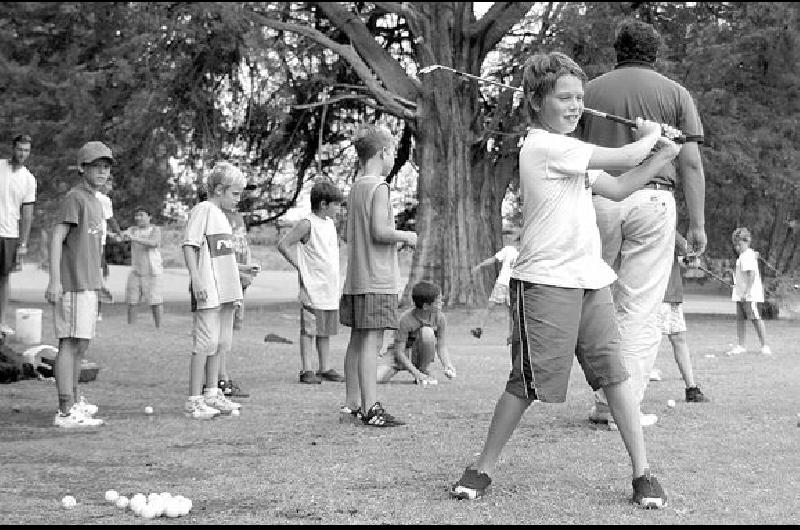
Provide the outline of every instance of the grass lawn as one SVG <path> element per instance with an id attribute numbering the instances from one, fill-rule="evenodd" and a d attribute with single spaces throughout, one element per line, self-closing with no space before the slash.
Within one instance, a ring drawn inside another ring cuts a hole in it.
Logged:
<path id="1" fill-rule="evenodd" d="M 126 325 L 124 305 L 106 306 L 88 357 L 102 366 L 96 381 L 81 385 L 81 392 L 98 405 L 107 425 L 91 431 L 61 430 L 51 426 L 57 402 L 54 384 L 31 380 L 0 386 L 0 518 L 6 524 L 132 524 L 144 521 L 104 502 L 104 491 L 113 488 L 126 495 L 166 491 L 193 499 L 193 512 L 181 519 L 158 519 L 153 523 L 238 524 L 362 524 L 385 523 L 414 524 L 795 524 L 800 512 L 800 461 L 798 420 L 800 387 L 800 330 L 796 320 L 767 321 L 767 330 L 775 357 L 763 358 L 751 353 L 732 358 L 721 355 L 736 336 L 734 316 L 687 316 L 697 381 L 713 401 L 708 404 L 685 404 L 682 381 L 665 340 L 657 362 L 665 381 L 650 383 L 643 409 L 660 415 L 659 423 L 645 431 L 650 461 L 670 499 L 667 509 L 649 512 L 630 506 L 630 466 L 618 433 L 592 428 L 586 418 L 593 398 L 576 363 L 566 404 L 532 405 L 505 450 L 488 497 L 473 502 L 449 500 L 447 489 L 481 448 L 493 410 L 510 368 L 500 319 L 477 341 L 467 331 L 474 323 L 468 311 L 449 311 L 452 355 L 460 377 L 448 382 L 437 368 L 439 386 L 417 387 L 402 373 L 391 384 L 379 387 L 379 398 L 390 412 L 409 421 L 404 428 L 376 429 L 338 424 L 337 410 L 344 400 L 344 384 L 298 385 L 297 312 L 295 304 L 249 307 L 244 329 L 235 335 L 234 375 L 253 396 L 244 402 L 243 415 L 202 422 L 186 419 L 181 412 L 188 385 L 191 318 L 183 304 L 167 305 L 163 328 L 156 332 L 145 310 L 134 327 Z M 341 370 L 348 329 L 331 341 L 335 366 Z M 271 331 L 294 339 L 295 345 L 264 343 L 263 336 Z M 45 311 L 43 341 L 53 344 L 52 317 Z M 60 499 L 70 493 L 80 503 L 73 511 L 61 509 Z M 679 402 L 673 410 L 665 405 L 670 397 Z M 144 415 L 146 405 L 154 406 L 155 415 Z M 755 347 L 755 333 L 749 328 L 749 344 Z"/>

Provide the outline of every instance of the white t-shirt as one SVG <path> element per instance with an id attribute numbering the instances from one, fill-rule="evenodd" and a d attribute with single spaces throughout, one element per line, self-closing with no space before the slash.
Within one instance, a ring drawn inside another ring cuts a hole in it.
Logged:
<path id="1" fill-rule="evenodd" d="M 95 191 L 95 195 L 102 205 L 104 221 L 105 221 L 102 226 L 101 239 L 101 244 L 105 246 L 108 232 L 107 220 L 113 218 L 113 207 L 111 199 L 105 194 L 99 191 Z"/>
<path id="2" fill-rule="evenodd" d="M 495 282 L 502 285 L 508 286 L 511 276 L 512 270 L 519 253 L 515 246 L 505 246 L 493 256 L 501 263 L 501 269 Z"/>
<path id="3" fill-rule="evenodd" d="M 203 201 L 192 208 L 187 222 L 183 244 L 200 247 L 198 269 L 200 282 L 207 293 L 206 301 L 197 301 L 197 309 L 215 308 L 224 303 L 241 301 L 243 297 L 240 281 L 231 226 L 222 210 L 210 201 Z"/>
<path id="4" fill-rule="evenodd" d="M 531 129 L 520 151 L 520 189 L 522 197 L 523 223 L 518 257 L 511 276 L 529 282 L 567 288 L 597 289 L 610 285 L 617 276 L 602 258 L 602 246 L 591 196 L 591 187 L 600 172 L 587 170 L 594 146 L 571 137 L 555 134 L 539 129 Z"/>
<path id="5" fill-rule="evenodd" d="M 307 243 L 300 242 L 297 246 L 297 261 L 299 266 L 300 286 L 299 298 L 301 302 L 315 309 L 326 310 L 338 310 L 341 295 L 339 267 L 339 257 L 338 236 L 333 218 L 323 219 L 311 212 L 304 218 L 310 222 L 310 231 Z"/>
<path id="6" fill-rule="evenodd" d="M 753 249 L 749 248 L 741 253 L 736 262 L 734 281 L 734 287 L 732 291 L 732 301 L 764 302 L 763 288 L 757 261 L 757 254 Z M 750 296 L 745 296 L 744 287 L 746 283 L 746 271 L 754 271 L 754 279 L 750 291 Z"/>
<path id="7" fill-rule="evenodd" d="M 9 238 L 19 238 L 19 223 L 22 205 L 35 203 L 36 198 L 36 180 L 27 168 L 23 167 L 13 171 L 9 160 L 0 160 L 0 237 Z"/>

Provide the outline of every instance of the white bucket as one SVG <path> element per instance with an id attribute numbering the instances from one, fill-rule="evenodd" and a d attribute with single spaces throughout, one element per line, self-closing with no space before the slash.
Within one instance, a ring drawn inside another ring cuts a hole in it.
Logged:
<path id="1" fill-rule="evenodd" d="M 42 310 L 35 308 L 21 308 L 16 310 L 16 340 L 25 345 L 35 345 L 41 343 L 42 321 Z"/>

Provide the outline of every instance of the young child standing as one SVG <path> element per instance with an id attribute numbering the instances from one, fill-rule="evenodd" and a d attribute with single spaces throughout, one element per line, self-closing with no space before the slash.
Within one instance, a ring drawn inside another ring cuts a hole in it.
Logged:
<path id="1" fill-rule="evenodd" d="M 53 231 L 50 255 L 49 280 L 45 295 L 48 302 L 53 304 L 55 332 L 59 345 L 54 370 L 59 406 L 53 425 L 64 428 L 103 426 L 104 420 L 92 417 L 99 409 L 77 394 L 82 360 L 94 335 L 98 311 L 98 292 L 104 287 L 101 269 L 101 239 L 105 219 L 102 206 L 95 193 L 101 188 L 109 177 L 113 160 L 112 151 L 100 141 L 90 141 L 78 151 L 77 162 L 83 180 L 70 190 L 63 199 Z"/>
<path id="2" fill-rule="evenodd" d="M 298 381 L 307 384 L 320 384 L 323 380 L 338 382 L 344 381 L 344 377 L 328 365 L 330 349 L 330 337 L 338 333 L 340 286 L 339 248 L 335 220 L 343 199 L 341 191 L 331 182 L 322 181 L 314 184 L 310 193 L 311 213 L 297 223 L 292 228 L 279 242 L 277 248 L 285 258 L 298 272 L 300 310 L 300 346 L 301 368 Z M 313 350 L 312 341 L 316 344 L 319 363 L 316 373 L 312 370 L 308 358 Z"/>
<path id="3" fill-rule="evenodd" d="M 411 373 L 416 384 L 437 384 L 430 372 L 430 366 L 437 356 L 440 360 L 445 376 L 449 379 L 456 378 L 456 371 L 449 357 L 446 338 L 446 318 L 442 310 L 442 297 L 440 288 L 433 283 L 422 281 L 414 285 L 411 295 L 414 306 L 401 315 L 394 337 L 392 364 L 379 367 L 377 379 L 378 383 L 386 383 L 400 371 L 407 371 Z"/>
<path id="4" fill-rule="evenodd" d="M 226 354 L 232 347 L 233 323 L 235 307 L 241 303 L 243 297 L 234 250 L 232 229 L 222 209 L 231 209 L 238 203 L 245 185 L 245 177 L 239 169 L 227 162 L 218 162 L 213 168 L 207 180 L 208 199 L 194 206 L 190 212 L 185 231 L 183 250 L 185 261 L 190 275 L 193 300 L 196 304 L 193 321 L 193 348 L 190 366 L 190 393 L 184 408 L 185 414 L 190 418 L 203 420 L 210 419 L 222 413 L 229 414 L 242 406 L 228 399 L 218 386 L 220 358 L 220 353 Z"/>
<path id="5" fill-rule="evenodd" d="M 532 123 L 520 152 L 520 189 L 523 199 L 523 223 L 519 255 L 513 270 L 510 284 L 513 325 L 511 354 L 513 367 L 507 385 L 495 408 L 485 444 L 477 462 L 467 467 L 460 479 L 451 488 L 451 496 L 461 499 L 474 499 L 483 495 L 491 482 L 490 476 L 504 447 L 529 405 L 536 399 L 545 402 L 565 402 L 572 360 L 576 356 L 593 391 L 603 387 L 633 467 L 633 502 L 646 508 L 664 507 L 667 497 L 649 469 L 639 414 L 619 348 L 619 332 L 609 286 L 616 279 L 613 270 L 602 260 L 600 239 L 590 193 L 594 192 L 618 201 L 644 185 L 655 172 L 679 153 L 676 144 L 664 139 L 659 150 L 649 154 L 659 141 L 660 125 L 637 118 L 639 140 L 619 148 L 602 148 L 566 135 L 573 132 L 583 111 L 583 91 L 586 76 L 577 64 L 563 53 L 535 54 L 526 63 L 523 76 L 524 100 Z M 598 169 L 642 164 L 615 178 Z"/>
<path id="6" fill-rule="evenodd" d="M 735 249 L 739 256 L 736 261 L 732 299 L 737 305 L 737 334 L 738 344 L 728 351 L 726 355 L 737 355 L 746 352 L 746 320 L 752 321 L 761 345 L 760 353 L 764 355 L 771 355 L 772 351 L 766 343 L 766 329 L 756 304 L 764 301 L 763 287 L 758 266 L 758 255 L 751 247 L 751 235 L 748 229 L 744 227 L 735 229 L 732 235 L 732 241 Z"/>
<path id="7" fill-rule="evenodd" d="M 340 303 L 340 322 L 352 329 L 345 357 L 346 402 L 340 411 L 342 421 L 361 421 L 366 425 L 376 427 L 393 427 L 404 423 L 386 412 L 377 398 L 376 377 L 376 363 L 385 330 L 397 328 L 398 293 L 400 280 L 397 255 L 397 243 L 416 246 L 417 237 L 415 232 L 395 230 L 389 186 L 385 179 L 394 165 L 396 144 L 389 131 L 383 127 L 372 125 L 362 128 L 357 134 L 354 142 L 359 161 L 359 172 L 351 187 L 347 202 L 348 213 L 346 234 L 348 262 L 344 287 Z"/>
<path id="8" fill-rule="evenodd" d="M 501 307 L 505 309 L 508 315 L 509 331 L 511 327 L 511 323 L 509 289 L 509 283 L 512 269 L 518 256 L 518 250 L 516 246 L 519 242 L 519 234 L 516 234 L 513 239 L 513 244 L 507 244 L 494 255 L 481 262 L 473 268 L 473 272 L 477 273 L 481 268 L 492 265 L 496 262 L 501 263 L 501 268 L 489 298 L 488 304 L 481 314 L 478 326 L 470 330 L 471 334 L 476 338 L 481 338 L 483 327 L 489 314 L 494 308 Z"/>
<path id="9" fill-rule="evenodd" d="M 161 228 L 152 224 L 149 209 L 139 205 L 134 212 L 135 225 L 122 232 L 123 239 L 131 242 L 131 269 L 126 283 L 127 321 L 129 325 L 135 323 L 137 304 L 143 300 L 150 306 L 155 327 L 159 329 L 163 311 L 163 299 L 160 293 L 160 280 L 163 270 L 160 248 L 162 239 Z"/>

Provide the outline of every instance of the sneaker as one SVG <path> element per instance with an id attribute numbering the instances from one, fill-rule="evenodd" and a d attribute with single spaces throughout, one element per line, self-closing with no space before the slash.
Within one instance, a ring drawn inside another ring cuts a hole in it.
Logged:
<path id="1" fill-rule="evenodd" d="M 310 370 L 305 371 L 301 371 L 299 377 L 300 383 L 311 384 L 321 384 L 322 380 L 316 376 L 314 372 Z"/>
<path id="2" fill-rule="evenodd" d="M 99 410 L 97 406 L 86 401 L 85 396 L 80 396 L 79 401 L 75 405 L 86 415 L 91 417 L 95 415 Z"/>
<path id="3" fill-rule="evenodd" d="M 470 332 L 473 336 L 474 337 L 480 339 L 482 334 L 482 329 L 481 327 L 477 327 L 472 329 L 471 328 Z"/>
<path id="4" fill-rule="evenodd" d="M 405 422 L 398 420 L 384 410 L 380 402 L 376 402 L 367 412 L 366 414 L 362 414 L 361 419 L 365 425 L 376 427 L 394 427 L 402 425 L 405 425 Z"/>
<path id="5" fill-rule="evenodd" d="M 326 371 L 317 371 L 316 375 L 319 379 L 328 381 L 337 382 L 344 382 L 345 378 L 334 369 L 330 369 Z"/>
<path id="6" fill-rule="evenodd" d="M 644 475 L 643 475 L 632 480 L 633 492 L 631 502 L 645 509 L 658 509 L 666 507 L 667 501 L 666 495 L 655 477 L 651 475 L 649 470 L 646 470 Z"/>
<path id="7" fill-rule="evenodd" d="M 479 473 L 477 470 L 467 467 L 458 482 L 451 486 L 450 491 L 451 497 L 463 500 L 474 500 L 484 495 L 488 489 L 491 483 L 490 477 L 485 473 Z"/>
<path id="8" fill-rule="evenodd" d="M 339 422 L 343 424 L 351 424 L 358 425 L 363 423 L 361 411 L 360 407 L 355 409 L 351 408 L 345 405 L 340 407 L 339 416 Z"/>
<path id="9" fill-rule="evenodd" d="M 54 420 L 54 425 L 63 428 L 70 428 L 93 427 L 102 426 L 105 420 L 92 418 L 84 413 L 75 403 L 71 408 L 68 414 L 62 414 L 60 411 L 56 413 Z"/>
<path id="10" fill-rule="evenodd" d="M 690 387 L 685 390 L 685 398 L 686 402 L 708 402 L 711 400 L 704 395 L 702 391 L 698 387 Z"/>
<path id="11" fill-rule="evenodd" d="M 291 340 L 283 337 L 279 335 L 273 333 L 269 333 L 264 337 L 264 342 L 271 342 L 287 344 L 291 344 L 294 342 Z"/>
<path id="12" fill-rule="evenodd" d="M 662 381 L 661 371 L 657 369 L 654 369 L 650 371 L 649 376 L 649 380 L 652 381 Z"/>
<path id="13" fill-rule="evenodd" d="M 222 391 L 226 398 L 249 398 L 250 394 L 241 389 L 236 383 L 229 379 L 230 380 L 219 380 L 218 386 Z"/>
<path id="14" fill-rule="evenodd" d="M 772 355 L 772 352 L 769 346 L 767 345 L 765 345 L 761 347 L 760 351 L 761 355 L 765 355 L 770 356 Z"/>
<path id="15" fill-rule="evenodd" d="M 742 354 L 746 352 L 746 348 L 740 345 L 737 345 L 732 348 L 726 352 L 726 355 L 730 356 Z"/>
<path id="16" fill-rule="evenodd" d="M 221 390 L 218 387 L 215 394 L 209 395 L 204 395 L 204 400 L 207 405 L 217 410 L 222 414 L 229 414 L 235 410 L 239 410 L 242 406 L 240 404 L 232 401 L 225 397 Z"/>
<path id="17" fill-rule="evenodd" d="M 200 420 L 208 420 L 212 419 L 220 414 L 220 410 L 209 406 L 204 399 L 195 399 L 189 398 L 185 404 L 184 408 L 184 412 L 187 417 Z"/>
<path id="18" fill-rule="evenodd" d="M 610 411 L 600 412 L 599 413 L 597 405 L 594 405 L 590 411 L 589 418 L 588 418 L 591 423 L 602 424 L 606 424 L 613 421 Z M 602 408 L 607 408 L 606 406 Z"/>

